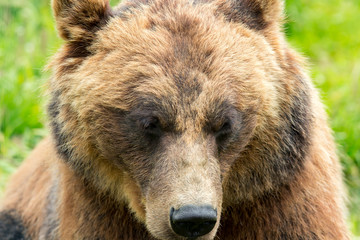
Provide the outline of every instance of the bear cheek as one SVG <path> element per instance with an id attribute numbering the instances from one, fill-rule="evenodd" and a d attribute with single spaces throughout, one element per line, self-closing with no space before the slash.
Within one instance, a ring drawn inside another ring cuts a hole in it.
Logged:
<path id="1" fill-rule="evenodd" d="M 135 212 L 135 217 L 141 222 L 145 223 L 146 218 L 145 207 L 145 199 L 142 194 L 141 189 L 134 179 L 134 178 L 129 175 L 131 174 L 125 173 L 124 172 L 123 181 L 124 187 L 123 189 L 123 193 L 127 201 L 129 207 L 134 214 Z"/>

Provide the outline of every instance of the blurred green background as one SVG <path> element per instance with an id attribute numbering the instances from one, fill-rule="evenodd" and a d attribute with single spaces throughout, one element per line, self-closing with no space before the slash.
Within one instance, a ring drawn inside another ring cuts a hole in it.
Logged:
<path id="1" fill-rule="evenodd" d="M 354 235 L 353 239 L 360 235 L 360 81 L 360 0 L 287 0 L 286 4 L 287 20 L 285 30 L 291 45 L 309 59 L 310 65 L 310 71 L 315 84 L 319 89 L 330 116 L 330 120 L 338 145 L 338 150 L 343 166 L 345 178 L 349 193 L 349 225 Z M 57 37 L 50 9 L 50 0 L 0 0 L 0 197 L 9 176 L 16 168 L 41 138 L 47 134 L 46 126 L 46 117 L 44 113 L 46 98 L 44 87 L 49 74 L 43 70 L 49 58 L 61 44 L 61 40 Z"/>

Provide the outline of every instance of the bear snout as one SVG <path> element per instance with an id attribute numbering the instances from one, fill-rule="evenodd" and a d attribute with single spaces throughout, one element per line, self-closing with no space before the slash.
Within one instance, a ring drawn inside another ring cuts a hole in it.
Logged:
<path id="1" fill-rule="evenodd" d="M 213 229 L 216 224 L 217 218 L 217 211 L 212 206 L 208 205 L 203 205 L 199 206 L 193 205 L 185 205 L 176 210 L 172 207 L 170 210 L 170 221 L 172 230 L 177 234 L 184 237 L 191 238 L 196 238 L 204 235 L 208 233 Z"/>

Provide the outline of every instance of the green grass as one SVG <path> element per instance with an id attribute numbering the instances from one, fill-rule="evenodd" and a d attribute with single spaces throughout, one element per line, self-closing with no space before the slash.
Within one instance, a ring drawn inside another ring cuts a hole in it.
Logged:
<path id="1" fill-rule="evenodd" d="M 35 0 L 31 1 L 25 0 L 12 1 L 0 0 L 0 190 L 3 189 L 8 177 L 21 162 L 28 153 L 35 145 L 46 133 L 44 126 L 44 97 L 42 97 L 44 92 L 43 86 L 48 76 L 42 70 L 46 63 L 48 57 L 54 53 L 60 42 L 56 35 L 50 10 L 50 5 L 49 1 Z"/>
<path id="2" fill-rule="evenodd" d="M 315 83 L 320 90 L 330 117 L 330 122 L 335 134 L 347 184 L 350 198 L 349 207 L 350 211 L 349 224 L 354 235 L 360 236 L 360 206 L 360 188 L 360 30 L 358 26 L 360 22 L 360 2 L 356 0 L 288 0 L 286 3 L 287 17 L 286 31 L 290 44 L 309 58 L 311 73 Z M 0 197 L 9 176 L 41 138 L 46 135 L 48 131 L 44 127 L 46 120 L 44 113 L 45 105 L 44 86 L 49 75 L 42 70 L 50 56 L 54 53 L 61 43 L 56 34 L 50 10 L 50 0 L 20 0 L 14 1 L 0 0 Z"/>

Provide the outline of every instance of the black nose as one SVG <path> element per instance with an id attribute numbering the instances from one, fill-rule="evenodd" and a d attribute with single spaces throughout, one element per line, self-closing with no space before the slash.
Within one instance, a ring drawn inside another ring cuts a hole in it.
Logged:
<path id="1" fill-rule="evenodd" d="M 170 220 L 173 231 L 179 235 L 190 238 L 198 237 L 206 234 L 210 232 L 214 227 L 216 223 L 217 217 L 217 211 L 213 207 L 208 205 L 202 206 L 189 205 L 185 205 L 177 210 L 171 207 L 170 216 Z"/>

